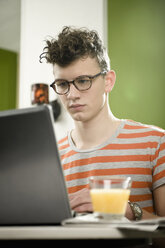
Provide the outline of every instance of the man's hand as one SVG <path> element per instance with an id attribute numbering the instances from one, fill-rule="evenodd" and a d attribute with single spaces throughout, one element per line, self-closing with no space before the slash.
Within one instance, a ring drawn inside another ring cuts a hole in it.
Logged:
<path id="1" fill-rule="evenodd" d="M 85 212 L 93 212 L 93 208 L 92 206 L 90 194 L 89 189 L 85 188 L 83 189 L 71 194 L 69 194 L 70 204 L 70 205 L 72 209 L 73 210 L 80 213 Z"/>

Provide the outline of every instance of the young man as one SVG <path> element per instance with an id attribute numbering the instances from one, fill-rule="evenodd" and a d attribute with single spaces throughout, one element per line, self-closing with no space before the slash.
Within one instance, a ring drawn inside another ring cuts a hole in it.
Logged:
<path id="1" fill-rule="evenodd" d="M 107 54 L 97 33 L 86 29 L 76 29 L 69 27 L 65 27 L 56 39 L 48 41 L 43 53 L 41 55 L 40 59 L 44 58 L 53 65 L 53 70 L 55 81 L 50 85 L 59 96 L 61 101 L 73 119 L 75 124 L 75 128 L 69 132 L 68 136 L 63 138 L 59 143 L 60 154 L 69 194 L 71 207 L 78 212 L 83 212 L 92 211 L 92 206 L 89 192 L 88 181 L 90 176 L 101 175 L 124 175 L 132 177 L 132 186 L 130 200 L 132 204 L 128 203 L 126 213 L 126 217 L 131 220 L 145 218 L 153 218 L 159 216 L 165 216 L 165 131 L 161 129 L 129 120 L 120 120 L 113 115 L 109 106 L 108 97 L 114 86 L 116 77 L 114 71 L 110 69 L 110 63 Z"/>

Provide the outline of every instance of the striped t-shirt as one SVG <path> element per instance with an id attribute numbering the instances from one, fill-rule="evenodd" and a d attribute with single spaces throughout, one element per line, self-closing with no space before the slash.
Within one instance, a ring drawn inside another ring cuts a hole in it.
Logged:
<path id="1" fill-rule="evenodd" d="M 130 176 L 132 180 L 132 185 L 131 190 L 130 201 L 134 202 L 138 202 L 141 207 L 149 212 L 154 213 L 152 191 L 161 185 L 165 184 L 165 131 L 156 127 L 139 123 L 129 120 L 121 120 L 121 124 L 113 135 L 104 143 L 92 149 L 86 150 L 80 150 L 76 148 L 69 132 L 68 136 L 59 141 L 59 149 L 64 173 L 69 194 L 89 186 L 89 177 L 99 175 L 121 175 Z"/>

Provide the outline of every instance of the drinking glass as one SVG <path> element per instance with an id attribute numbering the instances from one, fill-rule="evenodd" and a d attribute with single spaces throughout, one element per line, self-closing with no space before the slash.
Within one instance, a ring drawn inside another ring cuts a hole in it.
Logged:
<path id="1" fill-rule="evenodd" d="M 107 219 L 121 219 L 124 217 L 128 200 L 130 195 L 131 182 L 131 178 L 129 177 L 121 177 L 100 176 L 96 177 L 91 177 L 89 180 L 90 189 L 90 193 L 92 201 L 94 214 L 98 217 L 100 218 Z"/>

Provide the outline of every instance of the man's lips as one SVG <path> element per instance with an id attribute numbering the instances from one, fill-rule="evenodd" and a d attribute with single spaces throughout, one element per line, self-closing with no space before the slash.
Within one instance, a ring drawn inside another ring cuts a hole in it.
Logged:
<path id="1" fill-rule="evenodd" d="M 69 109 L 74 110 L 80 110 L 86 105 L 82 104 L 71 104 L 70 106 L 69 104 Z"/>

